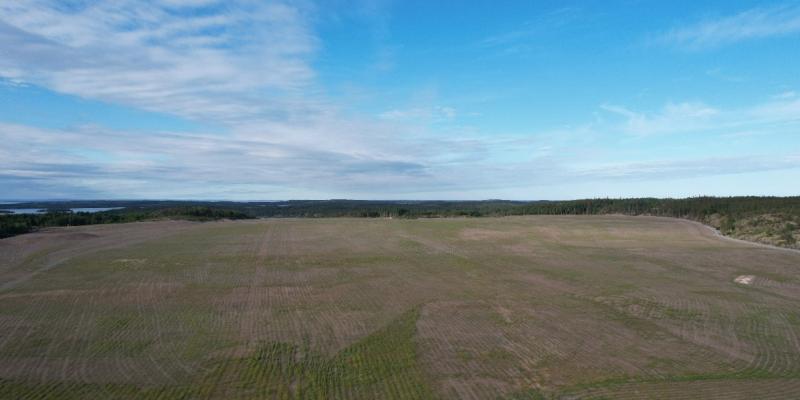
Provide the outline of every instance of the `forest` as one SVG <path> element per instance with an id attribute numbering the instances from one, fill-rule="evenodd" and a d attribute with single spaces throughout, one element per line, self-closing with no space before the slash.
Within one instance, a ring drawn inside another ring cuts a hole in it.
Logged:
<path id="1" fill-rule="evenodd" d="M 205 206 L 191 206 L 143 209 L 124 209 L 101 212 L 73 212 L 60 208 L 44 208 L 47 212 L 39 214 L 0 214 L 0 238 L 9 237 L 34 231 L 46 227 L 73 226 L 131 222 L 162 219 L 179 219 L 205 221 L 224 219 L 244 219 L 252 217 L 240 211 L 216 208 Z"/>

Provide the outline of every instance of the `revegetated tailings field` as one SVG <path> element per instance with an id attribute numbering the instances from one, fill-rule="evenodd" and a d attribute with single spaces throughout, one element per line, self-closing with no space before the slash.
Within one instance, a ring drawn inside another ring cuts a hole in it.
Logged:
<path id="1" fill-rule="evenodd" d="M 171 221 L 61 228 L 0 240 L 0 399 L 178 398 L 381 399 L 607 398 L 618 399 L 800 399 L 800 253 L 729 241 L 690 221 L 645 217 L 599 216 L 539 216 L 531 217 L 400 220 L 378 219 L 285 219 L 200 223 Z"/>

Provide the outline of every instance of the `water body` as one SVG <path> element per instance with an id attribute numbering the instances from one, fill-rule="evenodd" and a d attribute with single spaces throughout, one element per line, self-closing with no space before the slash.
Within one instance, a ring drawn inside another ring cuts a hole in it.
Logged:
<path id="1" fill-rule="evenodd" d="M 109 207 L 103 208 L 97 207 L 99 208 L 72 208 L 71 211 L 74 212 L 86 212 L 90 213 L 106 211 L 124 208 L 122 207 Z"/>
<path id="2" fill-rule="evenodd" d="M 11 214 L 42 214 L 47 212 L 47 209 L 29 208 L 9 208 L 7 209 L 0 209 L 0 211 L 7 211 Z M 70 211 L 75 212 L 84 212 L 93 213 L 123 208 L 121 207 L 97 207 L 95 208 L 71 208 Z"/>
<path id="3" fill-rule="evenodd" d="M 4 209 L 0 210 L 1 211 L 6 211 L 10 213 L 11 214 L 42 214 L 46 212 L 46 210 L 44 210 L 36 208 L 16 208 L 12 209 Z"/>

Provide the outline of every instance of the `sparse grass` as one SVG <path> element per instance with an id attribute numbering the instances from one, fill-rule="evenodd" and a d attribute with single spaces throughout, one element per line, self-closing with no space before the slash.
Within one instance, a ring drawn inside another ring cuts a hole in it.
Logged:
<path id="1" fill-rule="evenodd" d="M 245 357 L 228 361 L 215 367 L 202 382 L 219 382 L 208 389 L 209 393 L 219 389 L 221 398 L 308 398 L 315 399 L 366 398 L 422 399 L 434 397 L 417 362 L 416 346 L 414 340 L 418 310 L 414 309 L 405 313 L 385 327 L 348 347 L 331 357 L 314 352 L 307 343 L 300 345 L 276 342 L 263 343 L 251 354 Z"/>
<path id="2" fill-rule="evenodd" d="M 679 220 L 612 216 L 405 220 L 326 219 L 222 222 L 199 224 L 170 222 L 70 228 L 0 241 L 0 282 L 11 282 L 0 293 L 0 399 L 194 399 L 205 398 L 348 399 L 500 398 L 511 399 L 608 398 L 790 398 L 800 391 L 800 282 L 796 279 L 800 255 L 719 240 L 696 226 Z M 732 279 L 746 273 L 757 277 L 751 286 L 736 285 Z"/>

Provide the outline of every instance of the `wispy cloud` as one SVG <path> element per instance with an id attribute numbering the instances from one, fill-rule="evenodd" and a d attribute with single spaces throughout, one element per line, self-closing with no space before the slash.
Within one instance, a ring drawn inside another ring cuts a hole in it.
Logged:
<path id="1" fill-rule="evenodd" d="M 389 120 L 397 120 L 416 121 L 435 122 L 445 120 L 451 120 L 456 117 L 456 111 L 454 108 L 445 106 L 436 106 L 436 107 L 401 109 L 396 109 L 385 111 L 379 115 L 381 118 Z"/>
<path id="2" fill-rule="evenodd" d="M 707 129 L 714 116 L 718 115 L 720 111 L 701 102 L 685 102 L 681 103 L 669 103 L 656 113 L 643 113 L 633 111 L 622 106 L 606 104 L 601 105 L 601 109 L 625 117 L 623 131 L 630 134 L 642 136 Z"/>
<path id="3" fill-rule="evenodd" d="M 662 108 L 644 111 L 627 105 L 603 104 L 602 122 L 573 125 L 569 128 L 506 134 L 464 125 L 465 108 L 458 103 L 424 94 L 377 115 L 357 112 L 328 97 L 313 65 L 321 46 L 312 25 L 319 11 L 306 2 L 193 0 L 78 2 L 19 0 L 0 4 L 0 85 L 37 85 L 62 93 L 203 121 L 225 129 L 203 133 L 124 131 L 94 125 L 52 129 L 0 122 L 0 187 L 13 187 L 15 197 L 182 197 L 207 198 L 368 197 L 414 197 L 418 194 L 485 192 L 512 187 L 535 187 L 602 180 L 703 176 L 798 167 L 796 157 L 738 156 L 705 155 L 684 161 L 664 160 L 651 154 L 636 162 L 615 162 L 614 144 L 632 136 L 644 142 L 667 134 L 696 132 L 711 136 L 735 128 L 736 132 L 770 132 L 775 125 L 795 127 L 800 113 L 800 100 L 790 91 L 764 102 L 733 111 L 698 101 L 668 103 Z M 576 10 L 565 9 L 470 45 L 495 51 L 519 48 L 576 17 Z M 694 38 L 676 29 L 672 42 L 690 45 L 725 41 Z M 776 10 L 760 11 L 774 19 Z"/>
<path id="4" fill-rule="evenodd" d="M 232 187 L 251 185 L 272 188 L 264 192 L 279 192 L 284 196 L 294 188 L 311 187 L 322 189 L 360 189 L 386 180 L 399 184 L 424 177 L 426 173 L 424 165 L 408 160 L 311 149 L 302 146 L 237 136 L 226 136 L 162 132 L 146 135 L 90 127 L 68 130 L 49 130 L 17 125 L 0 124 L 0 140 L 8 144 L 0 150 L 0 168 L 6 178 L 29 179 L 75 186 L 97 187 L 99 191 L 113 192 L 121 187 L 134 188 L 136 193 L 164 195 L 163 185 L 180 187 L 188 183 L 194 186 L 226 190 Z"/>
<path id="5" fill-rule="evenodd" d="M 186 117 L 222 121 L 235 121 L 291 112 L 292 104 L 283 98 L 307 87 L 315 76 L 309 62 L 317 46 L 317 41 L 310 29 L 305 9 L 277 2 L 166 1 L 153 3 L 130 0 L 66 4 L 56 1 L 21 0 L 0 3 L 0 47 L 5 51 L 0 63 L 0 76 L 41 85 L 64 93 L 130 105 L 149 110 L 172 113 Z"/>
<path id="6" fill-rule="evenodd" d="M 517 55 L 539 49 L 546 40 L 546 36 L 562 30 L 581 16 L 581 10 L 573 7 L 562 7 L 541 14 L 532 19 L 525 22 L 519 26 L 484 37 L 475 43 L 478 48 L 486 50 L 491 50 L 503 55 Z"/>
<path id="7" fill-rule="evenodd" d="M 733 15 L 710 19 L 686 26 L 674 28 L 659 36 L 658 41 L 664 43 L 692 49 L 698 49 L 719 46 L 745 40 L 784 36 L 800 34 L 800 6 L 792 4 L 767 8 L 755 8 Z"/>
<path id="8" fill-rule="evenodd" d="M 559 185 L 607 181 L 638 182 L 655 179 L 679 179 L 800 168 L 800 155 L 789 153 L 781 155 L 698 156 L 677 160 L 651 158 L 636 162 L 611 162 L 613 155 L 591 153 L 598 140 L 609 140 L 602 133 L 615 130 L 614 124 L 541 133 L 526 137 L 497 136 L 493 137 L 425 138 L 391 139 L 382 147 L 371 143 L 365 152 L 331 145 L 326 149 L 247 135 L 190 134 L 170 132 L 147 134 L 110 130 L 91 126 L 64 130 L 52 130 L 12 124 L 0 124 L 0 142 L 7 144 L 0 148 L 0 184 L 14 185 L 16 197 L 117 197 L 122 193 L 129 197 L 155 198 L 172 197 L 248 199 L 257 198 L 321 197 L 349 196 L 389 198 L 415 197 L 417 193 L 451 193 L 455 197 L 468 191 L 491 191 L 525 187 L 547 188 Z"/>
<path id="9" fill-rule="evenodd" d="M 779 93 L 773 96 L 774 99 L 784 100 L 787 99 L 792 99 L 796 97 L 797 93 L 794 91 L 784 91 L 786 92 Z"/>
<path id="10" fill-rule="evenodd" d="M 265 193 L 280 189 L 283 197 L 295 190 L 312 187 L 345 190 L 367 187 L 383 180 L 398 182 L 419 180 L 426 168 L 415 161 L 420 152 L 409 152 L 414 139 L 386 121 L 346 115 L 318 89 L 312 62 L 319 45 L 311 26 L 315 6 L 302 2 L 262 1 L 167 0 L 145 3 L 133 0 L 110 2 L 83 2 L 67 5 L 57 1 L 23 0 L 0 4 L 0 75 L 8 82 L 28 82 L 60 92 L 213 123 L 225 131 L 196 135 L 157 131 L 145 136 L 93 127 L 54 131 L 10 124 L 0 126 L 0 135 L 8 145 L 1 150 L 3 170 L 18 178 L 51 179 L 78 186 L 135 189 L 137 193 L 153 193 L 153 182 L 167 182 L 179 193 L 179 186 L 209 187 L 212 183 L 227 193 L 231 187 L 260 187 Z M 55 176 L 46 172 L 69 170 L 68 166 L 86 166 L 73 176 Z"/>
<path id="11" fill-rule="evenodd" d="M 760 130 L 766 132 L 774 132 L 773 126 L 796 124 L 800 122 L 800 99 L 795 98 L 792 92 L 785 92 L 768 101 L 736 109 L 721 109 L 699 102 L 668 103 L 659 110 L 651 112 L 634 111 L 621 105 L 604 104 L 599 107 L 603 110 L 622 117 L 623 121 L 616 129 L 629 135 L 645 137 L 655 135 L 689 133 L 706 134 L 724 132 L 730 133 L 731 130 Z"/>
<path id="12" fill-rule="evenodd" d="M 800 168 L 800 154 L 793 154 L 776 157 L 763 155 L 731 157 L 711 157 L 698 159 L 680 160 L 656 160 L 648 162 L 624 163 L 611 163 L 598 165 L 587 168 L 581 168 L 574 171 L 575 175 L 597 179 L 634 180 L 673 179 L 736 174 L 758 171 L 759 172 Z"/>
<path id="13" fill-rule="evenodd" d="M 529 41 L 541 34 L 564 26 L 570 22 L 576 19 L 580 12 L 580 9 L 569 7 L 560 8 L 544 13 L 514 29 L 502 32 L 483 38 L 477 44 L 484 47 L 503 46 L 517 43 L 521 41 Z"/>
<path id="14" fill-rule="evenodd" d="M 747 79 L 739 75 L 729 73 L 725 71 L 721 68 L 717 67 L 718 68 L 713 68 L 706 71 L 706 75 L 713 78 L 728 82 L 738 83 L 743 82 Z"/>

